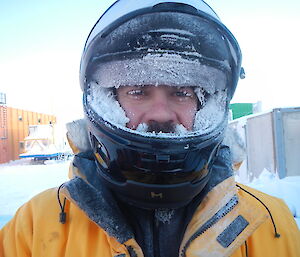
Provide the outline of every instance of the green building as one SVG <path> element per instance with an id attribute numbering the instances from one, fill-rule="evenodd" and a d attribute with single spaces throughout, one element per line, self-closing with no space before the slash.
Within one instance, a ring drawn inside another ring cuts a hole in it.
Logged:
<path id="1" fill-rule="evenodd" d="M 234 104 L 230 104 L 230 109 L 232 112 L 232 119 L 236 119 L 244 116 L 253 114 L 254 112 L 253 108 L 254 104 L 252 103 L 232 103 Z"/>

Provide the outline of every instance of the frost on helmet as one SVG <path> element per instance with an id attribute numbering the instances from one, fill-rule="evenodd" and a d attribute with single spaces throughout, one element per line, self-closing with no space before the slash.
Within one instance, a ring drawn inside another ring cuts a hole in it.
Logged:
<path id="1" fill-rule="evenodd" d="M 226 117 L 226 121 L 228 116 L 224 117 L 226 114 L 226 107 L 227 95 L 226 90 L 221 90 L 223 91 L 218 91 L 214 92 L 214 94 L 208 96 L 208 98 L 202 98 L 204 101 L 202 108 L 200 108 L 197 112 L 195 116 L 194 127 L 194 131 L 198 131 L 199 133 L 204 134 L 208 133 L 215 129 Z M 199 95 L 197 93 L 198 97 L 199 99 Z"/>
<path id="2" fill-rule="evenodd" d="M 181 54 L 171 54 L 167 53 L 159 54 L 154 53 L 152 54 L 149 53 L 142 58 L 138 59 L 119 60 L 101 63 L 99 65 L 96 71 L 93 75 L 93 80 L 97 81 L 98 84 L 104 87 L 113 87 L 117 88 L 121 86 L 156 85 L 164 85 L 185 87 L 186 86 L 195 86 L 204 87 L 207 92 L 212 93 L 214 90 L 224 88 L 226 79 L 225 74 L 218 69 L 201 64 L 197 58 L 195 60 L 183 58 Z M 195 57 L 197 57 L 197 53 L 189 53 Z"/>
<path id="3" fill-rule="evenodd" d="M 93 109 L 103 120 L 107 121 L 116 126 L 126 127 L 126 123 L 130 121 L 126 116 L 125 112 L 116 99 L 111 88 L 107 88 L 100 86 L 95 82 L 91 82 L 88 93 L 87 99 Z"/>

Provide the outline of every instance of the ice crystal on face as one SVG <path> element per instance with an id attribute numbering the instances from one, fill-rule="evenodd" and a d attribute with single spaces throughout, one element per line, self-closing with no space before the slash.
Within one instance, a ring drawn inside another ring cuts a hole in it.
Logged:
<path id="1" fill-rule="evenodd" d="M 165 132 L 161 132 L 157 133 L 155 132 L 149 131 L 149 126 L 147 124 L 143 123 L 142 123 L 137 126 L 136 131 L 143 133 L 148 133 L 157 134 L 161 136 L 164 135 L 169 135 L 171 133 L 178 136 L 187 134 L 188 132 L 188 130 L 181 124 L 177 124 L 176 123 L 174 132 L 167 133 Z"/>
<path id="2" fill-rule="evenodd" d="M 161 209 L 156 209 L 155 212 L 155 216 L 156 220 L 157 220 L 163 223 L 164 224 L 170 224 L 171 220 L 174 215 L 174 209 L 170 209 L 160 208 Z"/>
<path id="3" fill-rule="evenodd" d="M 148 130 L 148 125 L 144 123 L 142 123 L 138 125 L 136 129 L 136 131 L 141 132 L 147 132 Z"/>
<path id="4" fill-rule="evenodd" d="M 181 124 L 176 124 L 175 129 L 175 134 L 180 135 L 184 135 L 188 133 L 188 130 Z"/>
<path id="5" fill-rule="evenodd" d="M 204 89 L 200 87 L 196 87 L 194 90 L 195 93 L 198 98 L 200 104 L 202 107 L 205 103 Z"/>
<path id="6" fill-rule="evenodd" d="M 196 114 L 194 124 L 194 130 L 204 134 L 209 132 L 216 128 L 224 119 L 224 116 L 226 112 L 226 95 L 227 97 L 226 91 L 220 91 L 213 94 L 215 95 L 210 95 L 205 103 Z"/>

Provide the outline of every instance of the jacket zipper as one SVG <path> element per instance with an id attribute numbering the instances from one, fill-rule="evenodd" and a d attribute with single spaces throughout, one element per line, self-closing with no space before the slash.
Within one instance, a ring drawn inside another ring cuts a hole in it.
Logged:
<path id="1" fill-rule="evenodd" d="M 230 199 L 226 205 L 222 207 L 219 211 L 199 228 L 190 238 L 186 243 L 181 252 L 180 257 L 186 257 L 186 251 L 189 246 L 193 240 L 200 236 L 206 231 L 219 221 L 221 219 L 229 213 L 238 203 L 238 199 L 237 194 Z"/>
<path id="2" fill-rule="evenodd" d="M 159 223 L 155 216 L 155 211 L 154 209 L 153 216 L 153 256 L 156 257 L 160 257 L 160 253 L 159 236 Z"/>

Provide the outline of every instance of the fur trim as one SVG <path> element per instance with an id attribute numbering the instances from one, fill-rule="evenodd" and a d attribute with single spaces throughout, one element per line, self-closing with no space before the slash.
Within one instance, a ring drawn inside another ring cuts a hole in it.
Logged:
<path id="1" fill-rule="evenodd" d="M 243 162 L 246 158 L 246 147 L 245 142 L 238 132 L 235 128 L 229 125 L 227 128 L 223 142 L 223 144 L 229 147 L 232 155 L 232 158 L 233 164 L 237 164 Z"/>
<path id="2" fill-rule="evenodd" d="M 88 133 L 86 121 L 85 119 L 80 119 L 66 124 L 68 141 L 69 140 L 70 142 L 71 140 L 70 145 L 74 145 L 78 151 L 79 152 L 85 152 L 91 149 Z M 72 146 L 73 152 L 74 150 Z"/>

